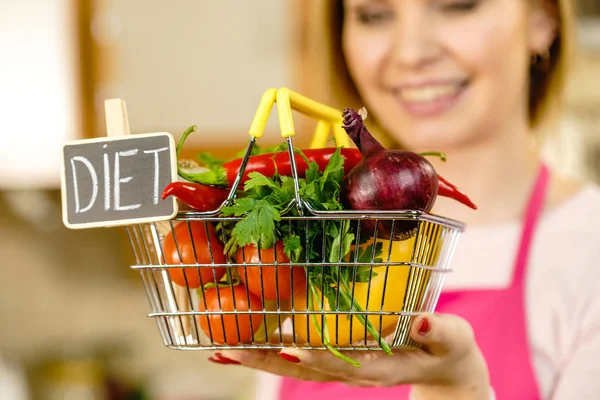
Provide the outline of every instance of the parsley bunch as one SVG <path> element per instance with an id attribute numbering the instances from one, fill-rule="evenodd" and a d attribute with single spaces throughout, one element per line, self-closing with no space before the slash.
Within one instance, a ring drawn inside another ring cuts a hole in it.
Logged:
<path id="1" fill-rule="evenodd" d="M 229 238 L 225 247 L 226 252 L 234 253 L 239 248 L 248 245 L 264 248 L 272 247 L 279 238 L 283 241 L 285 255 L 294 263 L 312 265 L 306 267 L 310 293 L 308 297 L 309 309 L 314 310 L 313 297 L 317 304 L 317 311 L 322 309 L 321 294 L 328 300 L 332 310 L 365 312 L 352 296 L 351 283 L 356 282 L 368 282 L 370 278 L 377 275 L 369 266 L 357 266 L 353 267 L 334 265 L 345 260 L 367 263 L 373 261 L 381 262 L 382 243 L 361 249 L 354 233 L 354 224 L 348 220 L 296 220 L 281 222 L 282 213 L 287 212 L 293 216 L 298 216 L 297 208 L 289 206 L 295 198 L 294 182 L 292 177 L 282 176 L 277 173 L 271 178 L 257 172 L 251 172 L 243 190 L 232 205 L 221 209 L 224 216 L 243 217 L 237 223 L 222 224 Z M 300 150 L 294 150 L 303 157 L 308 166 L 304 178 L 299 179 L 299 195 L 316 210 L 334 211 L 343 209 L 340 199 L 340 191 L 344 173 L 344 160 L 338 147 L 322 172 L 315 162 L 310 162 Z M 317 321 L 316 315 L 312 313 L 312 320 L 326 347 L 336 355 L 355 365 L 355 361 L 340 353 L 329 344 L 327 324 L 324 319 L 322 330 Z M 363 315 L 354 314 L 387 353 L 391 353 L 390 348 L 379 337 L 377 330 Z M 351 251 L 353 244 L 357 244 L 358 252 Z"/>

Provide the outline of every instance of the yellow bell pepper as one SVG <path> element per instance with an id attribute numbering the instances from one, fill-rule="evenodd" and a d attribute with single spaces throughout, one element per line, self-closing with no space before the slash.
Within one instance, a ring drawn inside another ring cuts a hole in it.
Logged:
<path id="1" fill-rule="evenodd" d="M 410 266 L 397 265 L 399 266 L 383 266 L 373 267 L 373 276 L 369 282 L 350 282 L 350 289 L 348 293 L 352 295 L 352 285 L 354 285 L 354 299 L 364 311 L 371 312 L 402 312 L 405 293 L 410 270 Z M 352 327 L 350 327 L 350 319 L 347 314 L 329 314 L 324 317 L 329 341 L 333 346 L 345 346 L 361 341 L 373 339 L 356 316 L 352 316 Z M 314 346 L 322 346 L 323 342 L 315 325 L 315 319 L 309 314 L 294 314 L 294 323 L 297 342 L 301 345 L 309 343 Z M 389 262 L 410 262 L 415 244 L 415 237 L 402 241 L 393 241 Z M 382 338 L 394 332 L 399 316 L 371 316 L 367 319 L 372 323 L 377 332 L 381 331 Z M 310 304 L 307 304 L 306 287 L 295 291 L 293 309 L 301 312 L 308 310 Z M 317 296 L 313 295 L 312 310 L 332 311 L 332 308 L 326 297 L 320 309 L 321 293 L 317 289 Z M 381 258 L 386 262 L 389 252 L 389 241 L 382 239 L 383 246 Z M 323 323 L 321 315 L 316 315 L 316 320 L 320 330 Z M 385 285 L 385 295 L 383 292 Z"/>

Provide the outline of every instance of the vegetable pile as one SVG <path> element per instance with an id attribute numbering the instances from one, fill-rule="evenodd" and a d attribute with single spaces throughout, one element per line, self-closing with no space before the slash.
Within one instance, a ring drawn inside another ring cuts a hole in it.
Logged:
<path id="1" fill-rule="evenodd" d="M 185 181 L 174 182 L 164 188 L 163 199 L 173 195 L 193 210 L 214 213 L 222 218 L 219 222 L 193 221 L 179 223 L 165 238 L 163 244 L 164 263 L 171 265 L 184 264 L 185 268 L 168 268 L 172 283 L 198 291 L 198 310 L 212 312 L 198 316 L 199 326 L 215 343 L 233 345 L 267 340 L 280 325 L 271 321 L 274 314 L 291 318 L 298 345 L 324 346 L 337 356 L 354 365 L 359 364 L 336 349 L 363 340 L 376 341 L 386 353 L 391 354 L 390 346 L 381 338 L 394 331 L 398 316 L 366 316 L 365 312 L 397 312 L 402 310 L 408 268 L 372 265 L 384 262 L 410 261 L 418 222 L 380 220 L 377 226 L 370 220 L 352 221 L 339 218 L 324 219 L 300 218 L 300 209 L 294 206 L 297 191 L 303 201 L 316 211 L 368 210 L 401 210 L 430 211 L 438 195 L 450 197 L 470 207 L 476 207 L 462 192 L 439 176 L 424 155 L 444 156 L 439 153 L 416 154 L 408 151 L 386 150 L 369 133 L 360 114 L 350 108 L 344 111 L 344 128 L 358 148 L 294 149 L 294 159 L 298 174 L 297 189 L 292 174 L 291 160 L 283 145 L 264 149 L 256 146 L 244 169 L 237 193 L 229 193 L 243 165 L 241 156 L 231 160 L 220 160 L 203 153 L 198 158 L 204 169 L 187 168 L 180 162 L 178 172 Z M 191 126 L 182 136 L 177 148 L 178 155 L 185 140 L 196 128 Z M 237 314 L 218 315 L 213 312 L 235 310 Z M 264 339 L 255 333 L 266 330 Z"/>

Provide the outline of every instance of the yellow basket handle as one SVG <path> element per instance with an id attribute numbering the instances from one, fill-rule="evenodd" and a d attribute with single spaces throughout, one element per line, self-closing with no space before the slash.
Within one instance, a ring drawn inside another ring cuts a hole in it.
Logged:
<path id="1" fill-rule="evenodd" d="M 292 114 L 292 110 L 302 113 L 318 121 L 310 146 L 310 148 L 316 148 L 325 147 L 327 142 L 328 134 L 332 129 L 337 146 L 345 147 L 349 147 L 349 138 L 342 127 L 342 111 L 320 103 L 306 97 L 284 87 L 277 90 L 272 88 L 265 91 L 262 97 L 249 130 L 250 137 L 258 138 L 262 137 L 272 109 L 275 103 L 277 103 L 281 135 L 283 138 L 293 137 L 295 133 Z"/>

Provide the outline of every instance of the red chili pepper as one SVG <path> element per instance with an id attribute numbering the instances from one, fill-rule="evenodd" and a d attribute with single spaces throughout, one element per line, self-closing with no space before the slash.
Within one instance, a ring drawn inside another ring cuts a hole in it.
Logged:
<path id="1" fill-rule="evenodd" d="M 455 186 L 446 180 L 438 174 L 438 196 L 448 197 L 458 201 L 463 204 L 473 209 L 477 209 L 477 207 L 471 200 L 468 196 Z"/>
<path id="2" fill-rule="evenodd" d="M 292 176 L 292 170 L 288 152 L 280 152 L 254 156 L 250 156 L 240 183 L 243 183 L 249 179 L 248 176 L 251 172 L 258 172 L 268 177 L 272 177 L 277 170 L 280 175 L 285 176 Z M 180 176 L 187 180 L 207 185 L 226 186 L 231 187 L 235 180 L 240 170 L 243 159 L 239 158 L 225 163 L 221 166 L 205 172 L 195 173 L 194 174 L 180 171 Z M 321 148 L 319 149 L 312 149 L 302 150 L 303 153 L 310 162 L 316 162 L 322 172 L 337 148 Z M 362 157 L 361 153 L 357 149 L 341 148 L 341 154 L 344 159 L 344 165 L 345 173 L 347 173 L 359 162 Z M 303 157 L 296 153 L 294 157 L 299 178 L 304 177 L 308 166 Z"/>
<path id="3" fill-rule="evenodd" d="M 178 169 L 179 175 L 188 181 L 195 182 L 204 186 L 198 193 L 208 190 L 206 185 L 210 185 L 230 187 L 234 182 L 240 169 L 243 158 L 239 158 L 225 163 L 221 166 L 206 172 L 196 173 L 191 173 Z M 249 157 L 248 162 L 241 183 L 247 181 L 249 172 L 259 172 L 266 176 L 271 177 L 275 174 L 276 168 L 281 176 L 291 176 L 291 165 L 289 156 L 287 152 L 274 153 Z M 473 209 L 477 209 L 476 205 L 470 200 L 468 196 L 438 174 L 438 195 L 451 198 Z M 313 149 L 303 150 L 304 154 L 310 162 L 316 162 L 320 171 L 324 169 L 336 148 Z M 341 148 L 341 154 L 344 159 L 344 170 L 346 175 L 362 158 L 362 154 L 358 149 L 348 148 Z M 299 178 L 304 176 L 308 167 L 304 159 L 300 155 L 294 154 Z M 184 132 L 177 147 L 177 155 L 188 135 L 197 128 L 193 126 Z M 213 195 L 207 195 L 208 199 L 219 198 L 214 190 Z M 201 208 L 204 203 L 196 202 Z M 228 197 L 228 190 L 223 201 Z M 219 207 L 222 201 L 213 208 Z M 219 189 L 213 187 L 209 189 Z"/>
<path id="4" fill-rule="evenodd" d="M 220 207 L 227 198 L 229 194 L 229 190 L 225 189 L 201 184 L 192 182 L 173 182 L 166 186 L 162 194 L 162 198 L 163 200 L 170 196 L 174 196 L 179 199 L 192 208 L 202 212 L 215 210 Z"/>

